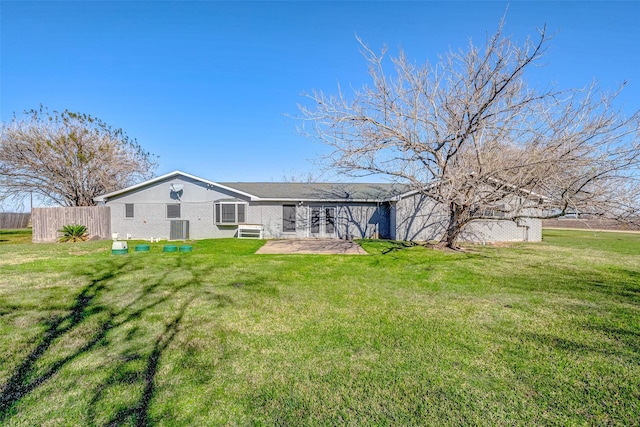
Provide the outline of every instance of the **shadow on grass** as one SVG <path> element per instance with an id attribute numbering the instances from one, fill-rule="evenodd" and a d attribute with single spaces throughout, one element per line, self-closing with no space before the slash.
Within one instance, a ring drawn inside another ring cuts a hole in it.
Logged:
<path id="1" fill-rule="evenodd" d="M 542 292 L 554 295 L 561 295 L 573 298 L 584 299 L 587 294 L 591 298 L 601 299 L 607 302 L 619 302 L 636 306 L 640 303 L 640 272 L 631 269 L 614 267 L 602 269 L 597 267 L 565 265 L 532 264 L 523 266 L 516 266 L 508 273 L 503 272 L 500 278 L 510 288 L 518 289 L 530 292 Z"/>
<path id="2" fill-rule="evenodd" d="M 17 414 L 20 401 L 52 377 L 72 361 L 102 345 L 108 344 L 108 333 L 136 321 L 146 312 L 175 298 L 177 293 L 189 288 L 197 289 L 202 282 L 200 275 L 210 273 L 205 270 L 198 270 L 184 263 L 182 256 L 163 264 L 163 272 L 159 276 L 147 275 L 138 288 L 142 292 L 124 306 L 117 308 L 100 305 L 99 298 L 117 290 L 115 282 L 123 275 L 144 267 L 143 263 L 132 258 L 113 259 L 96 265 L 80 267 L 74 273 L 89 278 L 89 283 L 76 295 L 67 315 L 48 318 L 46 330 L 36 346 L 16 368 L 1 390 L 0 399 L 0 424 Z M 162 354 L 178 334 L 183 317 L 189 305 L 198 294 L 194 292 L 186 296 L 176 313 L 164 327 L 163 331 L 154 341 L 150 353 L 148 345 L 130 354 L 121 354 L 115 372 L 97 386 L 88 408 L 88 420 L 95 423 L 100 414 L 96 413 L 96 405 L 110 398 L 104 394 L 110 385 L 125 383 L 129 384 L 142 383 L 142 392 L 137 401 L 121 409 L 104 425 L 117 425 L 132 421 L 138 426 L 149 425 L 148 412 L 154 393 L 154 382 Z M 71 353 L 49 363 L 45 357 L 51 357 L 57 344 L 73 333 L 78 333 L 79 327 L 88 321 L 96 322 L 95 314 L 102 316 L 92 334 L 84 339 Z M 169 274 L 181 270 L 190 271 L 192 279 L 180 284 L 174 284 Z M 136 372 L 128 372 L 127 362 L 143 360 L 145 368 Z M 223 304 L 234 303 L 227 296 Z M 138 326 L 131 328 L 135 332 Z M 128 341 L 134 337 L 127 336 Z"/>
<path id="3" fill-rule="evenodd" d="M 413 247 L 418 246 L 420 246 L 418 244 L 414 242 L 402 241 L 389 241 L 386 248 L 381 251 L 383 255 Z"/>
<path id="4" fill-rule="evenodd" d="M 42 373 L 34 375 L 36 364 L 56 340 L 69 333 L 82 323 L 87 317 L 101 310 L 100 306 L 92 306 L 92 302 L 105 288 L 105 283 L 122 273 L 122 266 L 111 265 L 110 269 L 93 278 L 87 286 L 77 295 L 68 315 L 61 317 L 55 317 L 47 321 L 48 326 L 40 342 L 26 357 L 18 366 L 3 388 L 0 397 L 0 423 L 10 416 L 15 406 L 22 398 L 55 374 L 67 363 L 94 347 L 98 342 L 102 340 L 111 326 L 109 322 L 103 323 L 97 334 L 76 351 L 70 355 L 59 360 L 52 364 Z"/>
<path id="5" fill-rule="evenodd" d="M 178 292 L 189 288 L 195 291 L 188 294 L 171 320 L 165 324 L 162 333 L 155 339 L 150 353 L 144 355 L 144 350 L 123 354 L 122 362 L 107 379 L 97 387 L 89 404 L 89 420 L 93 425 L 114 426 L 128 424 L 139 426 L 154 425 L 149 416 L 149 409 L 155 393 L 155 383 L 160 361 L 163 354 L 181 330 L 181 324 L 185 314 L 191 303 L 198 297 L 207 291 L 199 291 L 199 287 L 203 284 L 202 275 L 209 272 L 205 270 L 198 270 L 184 263 L 182 258 L 176 258 L 176 269 L 184 268 L 190 272 L 192 278 L 188 283 L 178 286 L 172 286 L 170 292 L 163 292 L 162 297 L 154 299 L 141 308 L 133 311 L 122 321 L 114 326 L 119 327 L 141 316 L 143 312 L 174 298 Z M 110 400 L 109 387 L 127 386 L 139 382 L 143 384 L 142 390 L 137 400 L 130 402 L 119 407 L 109 420 L 103 423 L 95 422 L 100 416 L 99 409 L 102 402 Z M 159 280 L 151 280 L 143 286 L 143 294 L 120 311 L 124 313 L 143 299 L 164 282 L 169 271 Z M 219 303 L 218 307 L 233 303 L 232 299 L 226 296 L 214 294 L 212 298 Z M 129 372 L 128 362 L 144 361 L 144 370 Z M 135 328 L 127 336 L 127 340 L 133 340 L 136 333 Z"/>
<path id="6" fill-rule="evenodd" d="M 196 296 L 194 294 L 182 304 L 178 313 L 165 327 L 163 332 L 155 341 L 153 349 L 147 360 L 146 367 L 143 378 L 144 384 L 143 391 L 139 399 L 135 404 L 125 408 L 121 408 L 104 426 L 115 426 L 123 424 L 129 421 L 134 421 L 135 426 L 146 426 L 151 424 L 148 415 L 149 407 L 154 394 L 154 384 L 161 355 L 173 340 L 179 331 L 179 326 L 184 316 L 186 309 Z M 94 420 L 96 415 L 95 408 L 100 401 L 105 397 L 103 392 L 108 388 L 104 387 L 100 387 L 91 401 L 89 410 L 90 412 L 90 419 Z M 115 374 L 111 375 L 104 385 L 115 385 L 122 382 L 130 382 L 128 376 L 118 369 Z M 130 355 L 128 360 L 133 360 L 141 358 L 139 355 Z M 133 381 L 137 380 L 137 376 L 134 374 Z"/>

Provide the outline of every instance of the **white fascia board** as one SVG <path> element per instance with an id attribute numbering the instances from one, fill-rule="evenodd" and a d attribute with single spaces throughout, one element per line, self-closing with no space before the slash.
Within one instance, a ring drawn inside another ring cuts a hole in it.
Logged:
<path id="1" fill-rule="evenodd" d="M 432 187 L 433 187 L 439 183 L 435 181 L 426 185 L 419 189 L 415 189 L 405 192 L 384 200 L 385 202 L 389 202 L 398 201 L 405 198 L 410 197 L 416 194 L 420 193 L 425 189 Z"/>
<path id="2" fill-rule="evenodd" d="M 116 191 L 99 196 L 94 198 L 94 201 L 99 202 L 106 202 L 109 198 L 135 190 L 173 177 L 182 176 L 214 186 L 224 189 L 249 198 L 253 201 L 260 199 L 254 195 L 226 186 L 201 178 L 191 174 L 177 170 L 167 174 L 154 178 L 132 186 Z"/>
<path id="3" fill-rule="evenodd" d="M 319 199 L 297 198 L 256 198 L 255 201 L 268 202 L 283 202 L 292 203 L 296 202 L 315 203 L 379 203 L 387 201 L 382 199 Z"/>
<path id="4" fill-rule="evenodd" d="M 532 191 L 524 189 L 520 189 L 515 186 L 494 178 L 489 178 L 489 180 L 499 185 L 505 185 L 510 187 L 516 191 L 519 191 L 528 195 L 532 197 L 547 200 L 547 198 Z M 420 189 L 415 189 L 391 198 L 383 200 L 387 202 L 390 201 L 397 201 L 414 195 L 420 193 L 425 189 L 434 186 L 438 184 L 438 182 L 433 182 Z"/>
<path id="5" fill-rule="evenodd" d="M 492 181 L 499 185 L 503 185 L 511 187 L 514 191 L 519 191 L 523 193 L 527 194 L 534 198 L 544 200 L 549 200 L 548 198 L 535 192 L 525 189 L 521 188 L 517 188 L 517 187 L 506 182 L 493 178 L 488 179 Z"/>

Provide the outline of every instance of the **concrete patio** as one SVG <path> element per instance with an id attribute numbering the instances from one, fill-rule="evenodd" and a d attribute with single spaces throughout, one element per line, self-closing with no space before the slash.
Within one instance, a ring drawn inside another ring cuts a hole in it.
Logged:
<path id="1" fill-rule="evenodd" d="M 260 254 L 331 254 L 354 255 L 368 255 L 356 242 L 336 239 L 283 239 L 281 240 L 270 240 L 255 253 Z"/>

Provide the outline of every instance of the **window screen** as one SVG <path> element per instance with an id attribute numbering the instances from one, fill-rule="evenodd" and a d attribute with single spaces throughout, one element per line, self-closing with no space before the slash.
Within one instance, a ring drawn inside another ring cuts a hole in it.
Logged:
<path id="1" fill-rule="evenodd" d="M 167 204 L 167 218 L 180 218 L 180 213 L 181 215 L 180 208 L 180 204 Z"/>
<path id="2" fill-rule="evenodd" d="M 283 205 L 283 232 L 296 232 L 296 205 Z"/>
<path id="3" fill-rule="evenodd" d="M 125 217 L 128 218 L 133 218 L 134 216 L 134 204 L 125 204 Z"/>
<path id="4" fill-rule="evenodd" d="M 235 213 L 235 209 L 236 205 L 234 204 L 222 204 L 221 207 L 222 214 L 221 218 L 221 222 L 224 223 L 234 223 L 236 222 Z"/>
<path id="5" fill-rule="evenodd" d="M 216 224 L 241 224 L 246 222 L 246 204 L 241 202 L 217 202 L 215 205 L 215 218 L 214 220 Z"/>
<path id="6" fill-rule="evenodd" d="M 245 223 L 245 209 L 246 205 L 242 204 L 238 204 L 237 207 L 237 217 L 238 223 Z"/>

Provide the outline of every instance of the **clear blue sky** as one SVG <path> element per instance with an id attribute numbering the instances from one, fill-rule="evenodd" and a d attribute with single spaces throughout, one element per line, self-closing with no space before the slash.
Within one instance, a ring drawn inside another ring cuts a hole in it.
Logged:
<path id="1" fill-rule="evenodd" d="M 147 150 L 159 155 L 158 175 L 178 169 L 216 181 L 279 181 L 286 175 L 302 175 L 315 168 L 311 162 L 327 149 L 296 133 L 296 121 L 286 115 L 297 115 L 297 104 L 304 101 L 300 93 L 316 89 L 334 93 L 337 84 L 360 86 L 368 80 L 355 33 L 376 50 L 386 43 L 394 54 L 400 45 L 416 62 L 437 61 L 436 55 L 452 48 L 466 47 L 469 37 L 480 44 L 487 33 L 494 33 L 508 2 L 350 2 L 86 1 L 0 1 L 1 24 L 0 111 L 2 121 L 42 103 L 52 109 L 68 109 L 90 114 L 126 131 Z M 535 70 L 530 83 L 544 86 L 554 80 L 562 87 L 583 87 L 596 78 L 604 88 L 614 89 L 624 80 L 630 82 L 622 97 L 628 110 L 640 109 L 640 2 L 510 2 L 505 31 L 521 41 L 545 24 L 554 36 L 543 68 Z"/>

